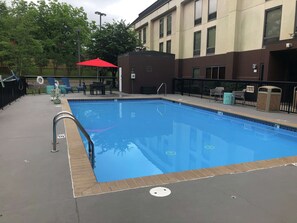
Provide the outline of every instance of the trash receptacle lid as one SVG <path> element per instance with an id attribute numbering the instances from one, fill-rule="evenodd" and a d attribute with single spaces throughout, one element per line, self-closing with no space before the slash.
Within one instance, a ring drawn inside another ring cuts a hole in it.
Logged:
<path id="1" fill-rule="evenodd" d="M 263 86 L 258 88 L 258 92 L 268 92 L 281 93 L 282 91 L 282 89 L 278 87 L 274 86 Z"/>

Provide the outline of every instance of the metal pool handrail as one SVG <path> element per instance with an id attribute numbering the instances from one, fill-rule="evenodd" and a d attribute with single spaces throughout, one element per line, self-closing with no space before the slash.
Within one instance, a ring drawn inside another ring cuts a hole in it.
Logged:
<path id="1" fill-rule="evenodd" d="M 164 95 L 166 96 L 167 92 L 167 87 L 166 83 L 162 82 L 164 83 L 161 83 L 161 84 L 157 90 L 157 94 L 159 94 L 159 92 L 163 85 L 164 85 L 165 89 Z"/>
<path id="2" fill-rule="evenodd" d="M 53 119 L 53 149 L 50 151 L 54 153 L 59 151 L 56 148 L 56 143 L 57 145 L 56 138 L 57 140 L 56 131 L 56 126 L 59 120 L 66 118 L 73 120 L 87 139 L 88 141 L 89 160 L 90 160 L 92 167 L 94 167 L 94 144 L 91 139 L 89 135 L 78 120 L 73 116 L 73 114 L 67 111 L 60 111 Z"/>

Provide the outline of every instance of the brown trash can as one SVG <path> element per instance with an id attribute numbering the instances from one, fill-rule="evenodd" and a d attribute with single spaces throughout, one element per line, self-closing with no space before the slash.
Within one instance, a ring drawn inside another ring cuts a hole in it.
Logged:
<path id="1" fill-rule="evenodd" d="M 281 88 L 273 86 L 263 86 L 258 88 L 257 106 L 257 110 L 269 112 L 278 111 L 280 110 L 280 106 L 282 90 Z"/>

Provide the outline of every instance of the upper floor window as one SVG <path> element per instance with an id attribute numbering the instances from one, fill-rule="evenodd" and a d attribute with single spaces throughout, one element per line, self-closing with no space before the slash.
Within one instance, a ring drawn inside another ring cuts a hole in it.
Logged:
<path id="1" fill-rule="evenodd" d="M 172 31 L 172 15 L 171 14 L 167 16 L 167 35 L 171 35 Z"/>
<path id="2" fill-rule="evenodd" d="M 208 20 L 213 20 L 217 18 L 217 0 L 208 0 Z"/>
<path id="3" fill-rule="evenodd" d="M 171 53 L 171 40 L 168 40 L 166 43 L 166 53 Z"/>
<path id="4" fill-rule="evenodd" d="M 146 28 L 147 27 L 143 28 L 143 32 L 142 35 L 143 33 L 142 38 L 143 36 L 142 41 L 144 45 L 146 42 Z"/>
<path id="5" fill-rule="evenodd" d="M 195 15 L 194 15 L 195 17 L 194 24 L 197 25 L 201 24 L 202 18 L 202 0 L 196 0 L 195 3 Z"/>
<path id="6" fill-rule="evenodd" d="M 207 33 L 207 54 L 211 54 L 215 53 L 215 49 L 216 37 L 216 27 L 214 26 L 215 27 L 208 28 Z"/>
<path id="7" fill-rule="evenodd" d="M 139 30 L 138 33 L 138 37 L 140 44 L 141 42 L 141 30 Z"/>
<path id="8" fill-rule="evenodd" d="M 198 31 L 194 33 L 194 41 L 193 54 L 194 56 L 198 56 L 200 55 L 201 45 L 201 31 Z"/>
<path id="9" fill-rule="evenodd" d="M 164 35 L 164 18 L 161 18 L 159 21 L 159 36 L 161 39 Z"/>
<path id="10" fill-rule="evenodd" d="M 164 51 L 164 45 L 162 41 L 160 44 L 159 42 L 159 51 L 162 52 Z"/>
<path id="11" fill-rule="evenodd" d="M 278 8 L 271 9 L 266 11 L 265 14 L 265 19 L 264 34 L 263 45 L 266 45 L 267 43 L 271 43 L 279 41 L 280 34 L 281 22 L 282 8 L 280 7 L 276 7 Z"/>

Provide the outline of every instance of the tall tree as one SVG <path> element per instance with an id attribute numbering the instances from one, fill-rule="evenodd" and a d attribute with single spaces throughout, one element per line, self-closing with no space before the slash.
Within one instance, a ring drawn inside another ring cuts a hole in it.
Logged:
<path id="1" fill-rule="evenodd" d="M 9 10 L 5 2 L 0 1 L 0 42 L 0 63 L 4 61 L 9 57 L 9 53 L 8 50 L 10 47 L 10 43 L 8 35 L 9 25 Z"/>
<path id="2" fill-rule="evenodd" d="M 11 56 L 15 69 L 20 75 L 24 72 L 29 72 L 29 67 L 33 65 L 33 61 L 32 58 L 37 54 L 42 53 L 42 47 L 39 40 L 34 38 L 34 33 L 37 28 L 34 22 L 34 18 L 36 14 L 36 11 L 32 3 L 29 4 L 25 1 L 22 0 L 18 1 L 16 0 L 12 2 L 13 7 L 11 11 L 12 19 L 11 27 L 10 40 L 12 44 Z"/>
<path id="3" fill-rule="evenodd" d="M 21 1 L 13 0 L 12 3 L 12 7 L 9 11 L 7 16 L 3 20 L 5 24 L 5 31 L 3 40 L 1 45 L 4 46 L 3 50 L 1 55 L 4 55 L 6 63 L 7 64 L 12 67 L 21 75 L 25 72 L 29 72 L 29 67 L 32 66 L 33 62 L 32 58 L 37 54 L 42 53 L 42 47 L 39 40 L 34 39 L 34 33 L 37 28 L 34 22 L 34 19 L 37 13 L 33 3 L 28 4 L 26 1 L 20 0 Z"/>
<path id="4" fill-rule="evenodd" d="M 122 20 L 120 21 L 113 21 L 113 23 L 108 23 L 100 28 L 96 28 L 96 30 L 92 33 L 91 38 L 91 42 L 89 43 L 87 52 L 90 58 L 94 58 L 98 57 L 112 63 L 117 64 L 117 56 L 132 51 L 139 45 L 139 42 L 137 34 L 134 30 L 130 29 L 129 25 L 124 23 L 126 22 Z"/>
<path id="5" fill-rule="evenodd" d="M 90 33 L 89 25 L 86 14 L 82 8 L 76 8 L 70 5 L 65 3 L 61 3 L 56 0 L 50 0 L 48 6 L 44 1 L 40 1 L 38 7 L 40 13 L 37 22 L 40 28 L 38 35 L 40 39 L 43 39 L 44 52 L 47 56 L 46 57 L 51 59 L 53 63 L 55 73 L 59 65 L 65 64 L 69 68 L 68 72 L 75 68 L 75 62 L 77 62 L 78 42 L 84 43 L 88 37 Z"/>

